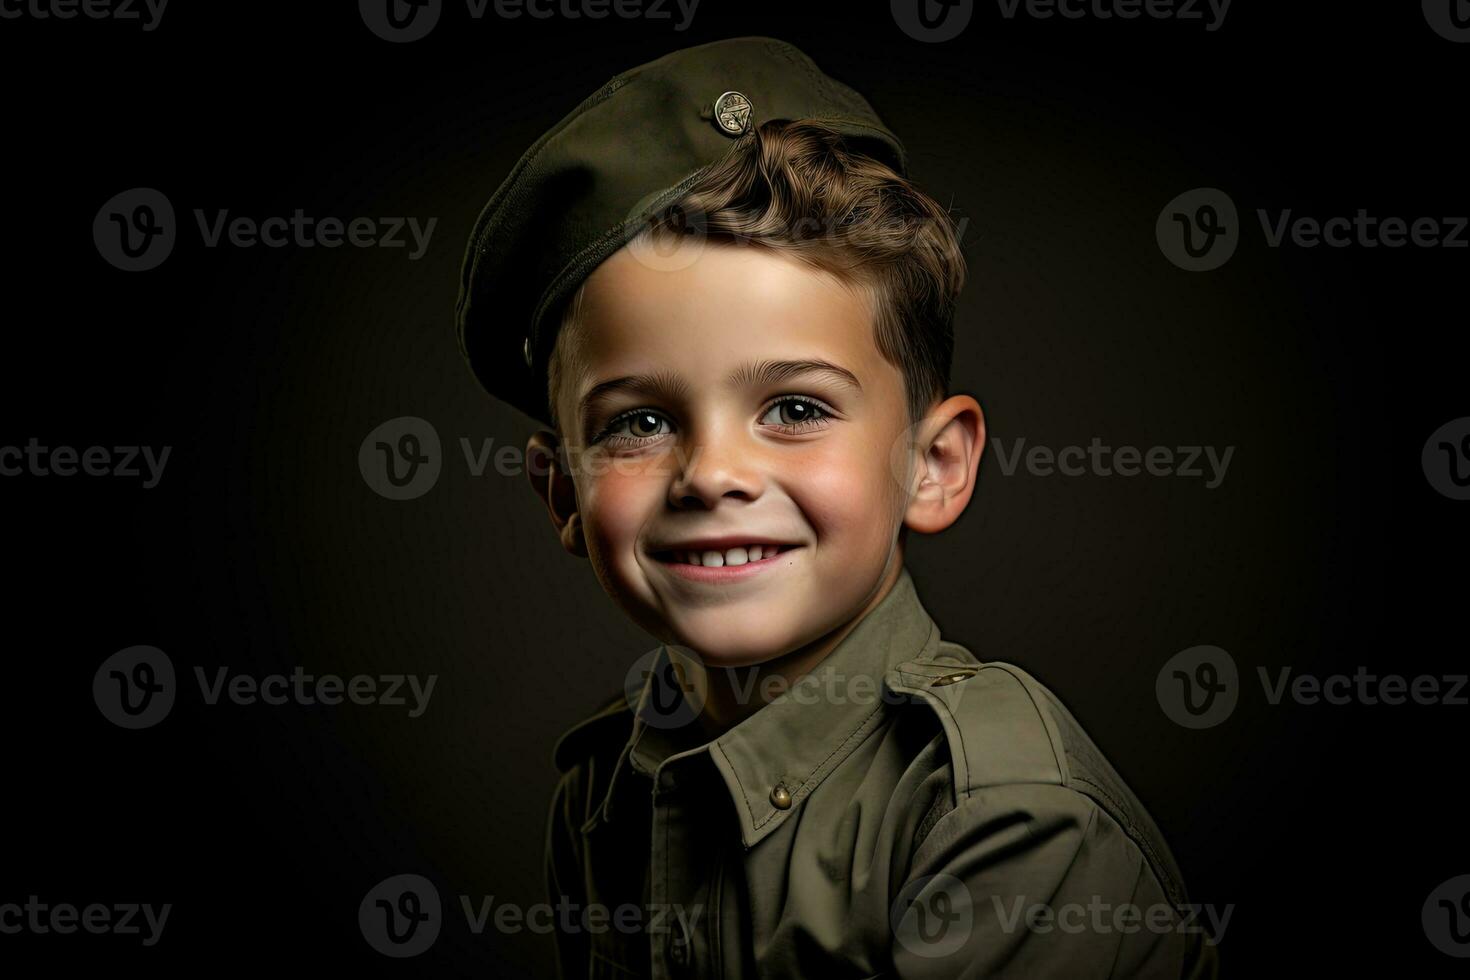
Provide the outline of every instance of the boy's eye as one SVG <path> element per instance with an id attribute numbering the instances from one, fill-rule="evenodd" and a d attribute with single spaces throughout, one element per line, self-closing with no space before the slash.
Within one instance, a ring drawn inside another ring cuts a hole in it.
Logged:
<path id="1" fill-rule="evenodd" d="M 629 438 L 636 440 L 650 439 L 663 434 L 659 430 L 660 424 L 669 422 L 664 416 L 650 410 L 636 410 L 614 420 L 604 432 L 603 437 L 611 436 Z"/>
<path id="2" fill-rule="evenodd" d="M 662 413 L 651 409 L 636 409 L 615 418 L 592 442 L 597 443 L 609 440 L 613 446 L 627 446 L 655 439 L 672 431 L 672 421 Z M 786 396 L 773 403 L 762 416 L 760 424 L 773 426 L 788 432 L 794 432 L 821 425 L 831 417 L 832 412 L 816 400 L 800 396 Z"/>
<path id="3" fill-rule="evenodd" d="M 774 403 L 763 418 L 761 422 L 791 429 L 798 429 L 818 424 L 830 415 L 826 409 L 814 400 L 793 396 L 788 396 Z"/>

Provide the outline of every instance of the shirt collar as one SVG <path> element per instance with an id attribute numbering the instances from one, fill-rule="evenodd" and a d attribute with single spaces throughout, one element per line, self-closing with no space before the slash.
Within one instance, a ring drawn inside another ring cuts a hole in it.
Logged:
<path id="1" fill-rule="evenodd" d="M 909 572 L 904 566 L 889 593 L 872 608 L 813 671 L 715 740 L 702 743 L 695 724 L 673 727 L 649 722 L 646 709 L 654 681 L 668 665 L 666 648 L 659 649 L 638 701 L 631 735 L 616 763 L 600 812 L 603 821 L 612 820 L 617 787 L 626 782 L 629 768 L 657 777 L 675 760 L 706 752 L 722 777 L 736 808 L 744 845 L 749 848 L 777 828 L 883 720 L 885 704 L 903 698 L 894 692 L 894 669 L 910 661 L 931 661 L 940 644 L 939 630 L 922 605 Z"/>

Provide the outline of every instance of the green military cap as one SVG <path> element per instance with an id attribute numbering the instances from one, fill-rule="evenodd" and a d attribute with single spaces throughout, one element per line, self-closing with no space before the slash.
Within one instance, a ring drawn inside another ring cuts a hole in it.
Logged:
<path id="1" fill-rule="evenodd" d="M 618 75 L 576 107 L 529 148 L 483 208 L 470 237 L 463 262 L 456 317 L 460 350 L 487 391 L 550 426 L 545 377 L 562 306 L 592 271 L 760 125 L 771 120 L 807 119 L 822 122 L 848 138 L 856 149 L 880 159 L 907 177 L 905 148 L 859 93 L 822 73 L 810 58 L 788 43 L 765 37 L 742 37 L 685 48 Z"/>

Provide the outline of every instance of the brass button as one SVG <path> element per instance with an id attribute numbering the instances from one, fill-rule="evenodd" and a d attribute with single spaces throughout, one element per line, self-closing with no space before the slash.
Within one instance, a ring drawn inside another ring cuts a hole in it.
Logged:
<path id="1" fill-rule="evenodd" d="M 966 679 L 972 676 L 977 672 L 973 669 L 965 669 L 965 670 L 954 672 L 940 677 L 931 682 L 931 687 L 946 686 Z"/>
<path id="2" fill-rule="evenodd" d="M 771 790 L 770 799 L 772 805 L 781 810 L 789 809 L 792 804 L 792 797 L 784 784 L 778 784 Z"/>

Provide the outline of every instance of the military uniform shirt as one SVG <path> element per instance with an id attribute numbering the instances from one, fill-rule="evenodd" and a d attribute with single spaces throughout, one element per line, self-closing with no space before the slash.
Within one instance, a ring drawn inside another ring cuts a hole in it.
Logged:
<path id="1" fill-rule="evenodd" d="M 1217 976 L 1217 948 L 1180 913 L 1187 900 L 1179 868 L 1152 819 L 1066 709 L 1044 686 L 1013 664 L 979 661 L 962 646 L 942 640 L 905 567 L 893 588 L 807 677 L 710 742 L 695 725 L 652 724 L 649 699 L 668 654 L 661 648 L 635 707 L 623 695 L 566 733 L 554 749 L 561 776 L 547 824 L 546 876 L 552 904 L 563 906 L 556 933 L 558 971 L 565 978 L 869 978 L 1207 978 Z"/>

